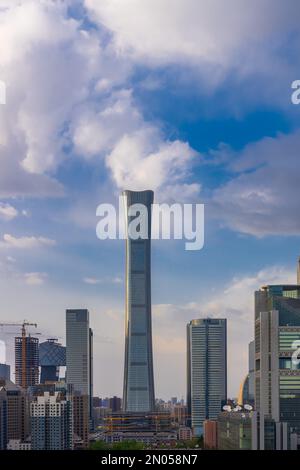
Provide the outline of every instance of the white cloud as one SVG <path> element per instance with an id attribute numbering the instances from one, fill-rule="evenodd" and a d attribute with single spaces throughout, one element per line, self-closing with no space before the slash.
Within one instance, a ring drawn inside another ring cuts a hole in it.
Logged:
<path id="1" fill-rule="evenodd" d="M 0 220 L 8 221 L 14 219 L 18 214 L 18 210 L 14 207 L 9 204 L 1 203 L 0 204 Z"/>
<path id="2" fill-rule="evenodd" d="M 0 243 L 0 248 L 5 248 L 28 249 L 32 249 L 41 247 L 45 246 L 47 247 L 51 247 L 55 245 L 57 241 L 43 237 L 37 237 L 33 236 L 29 237 L 15 237 L 9 234 L 4 234 L 3 239 Z"/>
<path id="3" fill-rule="evenodd" d="M 119 188 L 129 188 L 133 190 L 141 190 L 146 188 L 163 191 L 166 185 L 172 185 L 177 184 L 179 190 L 184 180 L 189 174 L 194 158 L 197 154 L 187 143 L 180 141 L 164 141 L 157 128 L 153 127 L 143 127 L 142 129 L 130 135 L 124 135 L 116 145 L 113 150 L 107 158 L 107 165 L 111 169 L 113 177 Z M 186 185 L 182 187 L 189 193 L 190 188 Z"/>
<path id="4" fill-rule="evenodd" d="M 125 65 L 121 58 L 117 60 L 113 51 L 109 51 L 109 45 L 102 46 L 101 32 L 82 30 L 81 22 L 68 17 L 68 2 L 21 0 L 17 2 L 7 2 L 4 8 L 0 10 L 0 50 L 1 62 L 0 73 L 7 86 L 7 105 L 1 109 L 0 124 L 0 150 L 2 159 L 0 178 L 0 195 L 7 197 L 23 195 L 28 196 L 61 196 L 63 192 L 62 186 L 52 177 L 57 168 L 65 158 L 65 147 L 72 144 L 69 126 L 76 113 L 76 107 L 80 106 L 95 93 L 99 93 L 94 85 L 102 79 L 108 80 L 111 88 L 126 76 L 131 65 Z"/>
<path id="5" fill-rule="evenodd" d="M 92 285 L 98 285 L 104 283 L 120 284 L 124 281 L 119 277 L 117 276 L 113 278 L 109 278 L 107 277 L 102 279 L 91 277 L 85 277 L 83 280 L 84 283 Z"/>
<path id="6" fill-rule="evenodd" d="M 83 282 L 87 284 L 94 285 L 101 284 L 102 282 L 102 280 L 100 279 L 88 277 L 87 277 L 83 279 Z"/>
<path id="7" fill-rule="evenodd" d="M 113 93 L 109 97 L 101 102 L 99 111 L 93 108 L 95 106 L 89 105 L 79 110 L 73 124 L 73 139 L 75 146 L 77 152 L 82 154 L 86 158 L 94 156 L 101 156 L 105 152 L 111 151 L 116 143 L 123 135 L 134 131 L 143 125 L 143 119 L 140 113 L 133 103 L 132 96 L 132 90 L 124 89 Z"/>
<path id="8" fill-rule="evenodd" d="M 295 53 L 299 45 L 299 37 L 298 19 L 300 12 L 299 0 L 289 0 L 285 2 L 278 0 L 228 0 L 224 2 L 217 0 L 104 0 L 84 0 L 92 18 L 100 24 L 106 26 L 112 33 L 116 50 L 120 53 L 142 63 L 155 66 L 173 64 L 191 65 L 197 69 L 197 75 L 204 76 L 206 85 L 213 88 L 230 76 L 236 75 L 239 85 L 248 78 L 259 77 L 266 86 L 263 91 L 259 91 L 259 87 L 255 87 L 255 93 L 272 99 L 270 90 L 287 78 L 293 70 L 295 74 L 300 60 L 295 56 L 290 61 L 284 52 L 288 35 L 292 38 L 289 44 L 291 49 L 295 46 Z M 273 95 L 273 101 L 283 98 Z M 248 93 L 252 95 L 252 87 L 248 87 Z"/>
<path id="9" fill-rule="evenodd" d="M 36 286 L 44 284 L 46 277 L 47 279 L 47 274 L 45 273 L 36 272 L 33 272 L 29 273 L 25 273 L 24 276 L 25 282 L 27 285 Z"/>
<path id="10" fill-rule="evenodd" d="M 228 161 L 229 169 L 237 174 L 230 181 L 220 188 L 216 189 L 210 202 L 210 206 L 216 216 L 224 222 L 224 224 L 238 231 L 258 236 L 271 235 L 300 235 L 300 223 L 298 215 L 300 210 L 300 190 L 298 174 L 299 170 L 299 160 L 300 130 L 290 135 L 280 135 L 275 138 L 265 138 L 258 142 L 249 144 L 239 153 L 235 153 L 228 149 L 222 147 L 216 158 L 221 161 Z M 230 157 L 225 157 L 228 152 Z"/>

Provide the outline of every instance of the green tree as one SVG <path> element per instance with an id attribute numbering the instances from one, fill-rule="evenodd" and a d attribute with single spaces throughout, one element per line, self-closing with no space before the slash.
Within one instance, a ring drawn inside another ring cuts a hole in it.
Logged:
<path id="1" fill-rule="evenodd" d="M 143 443 L 131 440 L 126 440 L 128 441 L 124 441 L 113 444 L 112 449 L 115 450 L 142 450 L 144 449 L 144 445 Z"/>
<path id="2" fill-rule="evenodd" d="M 92 450 L 104 450 L 109 449 L 109 448 L 108 444 L 104 441 L 98 440 L 100 441 L 93 442 L 90 444 L 89 449 Z"/>

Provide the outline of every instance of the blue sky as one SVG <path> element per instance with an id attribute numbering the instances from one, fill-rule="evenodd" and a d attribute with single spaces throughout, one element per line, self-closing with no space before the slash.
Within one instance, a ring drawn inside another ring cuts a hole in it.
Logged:
<path id="1" fill-rule="evenodd" d="M 116 202 L 121 189 L 154 189 L 157 202 L 189 202 L 205 204 L 205 246 L 200 252 L 186 252 L 182 242 L 154 241 L 153 246 L 153 317 L 156 393 L 159 398 L 185 394 L 185 325 L 191 319 L 208 315 L 228 318 L 229 362 L 229 394 L 234 396 L 247 369 L 247 343 L 253 338 L 253 291 L 268 282 L 294 282 L 296 260 L 300 250 L 299 190 L 300 107 L 291 104 L 291 85 L 300 75 L 300 34 L 298 22 L 300 6 L 298 0 L 228 0 L 225 11 L 217 0 L 79 0 L 55 2 L 48 0 L 1 0 L 0 5 L 0 79 L 7 84 L 7 103 L 0 107 L 0 284 L 3 321 L 28 319 L 37 322 L 44 337 L 56 335 L 64 342 L 64 312 L 66 308 L 89 307 L 95 335 L 95 392 L 102 396 L 121 393 L 122 385 L 124 317 L 124 241 L 99 241 L 96 237 L 96 208 L 99 203 Z M 7 343 L 7 361 L 12 359 L 12 337 L 2 331 L 0 335 Z"/>

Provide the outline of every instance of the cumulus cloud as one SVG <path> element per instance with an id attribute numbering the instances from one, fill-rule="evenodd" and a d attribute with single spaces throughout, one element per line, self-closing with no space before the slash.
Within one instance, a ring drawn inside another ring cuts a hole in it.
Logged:
<path id="1" fill-rule="evenodd" d="M 17 218 L 18 213 L 17 209 L 11 205 L 10 204 L 0 203 L 0 220 L 8 221 L 14 219 L 16 216 Z"/>
<path id="2" fill-rule="evenodd" d="M 143 119 L 139 111 L 134 105 L 132 97 L 132 90 L 128 89 L 123 89 L 112 93 L 108 98 L 101 100 L 98 111 L 93 105 L 89 105 L 79 111 L 73 123 L 73 139 L 76 151 L 81 154 L 86 158 L 96 156 L 100 156 L 107 152 L 111 151 L 116 143 L 123 135 L 134 131 L 143 125 Z"/>
<path id="3" fill-rule="evenodd" d="M 0 248 L 28 249 L 32 249 L 41 247 L 45 246 L 46 247 L 51 247 L 55 245 L 56 241 L 48 238 L 31 236 L 32 237 L 16 237 L 10 234 L 3 234 L 3 241 L 0 242 Z"/>
<path id="4" fill-rule="evenodd" d="M 189 159 L 195 154 L 185 142 L 167 142 L 158 125 L 148 125 L 134 102 L 131 90 L 125 85 L 132 68 L 131 59 L 118 53 L 110 39 L 104 36 L 104 27 L 99 25 L 98 29 L 85 30 L 80 20 L 69 17 L 68 2 L 22 0 L 18 2 L 8 3 L 0 13 L 0 35 L 1 75 L 6 83 L 8 92 L 7 104 L 0 118 L 0 147 L 3 170 L 0 174 L 0 195 L 7 197 L 24 195 L 63 196 L 63 188 L 55 178 L 56 171 L 69 154 L 75 153 L 86 159 L 94 157 L 105 158 L 117 186 L 129 185 L 145 187 L 145 174 L 149 171 L 147 185 L 156 189 L 165 185 L 167 178 L 170 185 L 185 183 L 183 194 L 192 192 L 184 180 Z M 124 151 L 140 151 L 141 144 L 145 144 L 148 150 L 143 149 L 142 157 L 124 155 Z"/>
<path id="5" fill-rule="evenodd" d="M 234 152 L 226 147 L 222 147 L 215 157 L 220 161 L 228 161 L 229 168 L 235 175 L 227 184 L 215 190 L 210 206 L 217 216 L 228 226 L 235 230 L 257 236 L 272 235 L 299 235 L 300 229 L 300 221 L 298 216 L 300 209 L 300 191 L 298 174 L 299 170 L 299 160 L 300 130 L 288 135 L 281 134 L 274 138 L 265 138 L 260 141 L 249 144 L 239 153 Z"/>
<path id="6" fill-rule="evenodd" d="M 75 20 L 68 15 L 68 2 L 22 0 L 17 2 L 7 2 L 0 12 L 0 51 L 1 59 L 0 74 L 7 86 L 7 105 L 1 108 L 0 123 L 0 149 L 1 155 L 0 194 L 6 197 L 23 195 L 28 196 L 59 196 L 63 194 L 62 186 L 53 178 L 57 168 L 66 157 L 66 148 L 72 145 L 69 127 L 77 107 L 90 98 L 93 93 L 98 94 L 96 83 L 105 78 L 113 86 L 114 80 L 119 81 L 117 69 L 120 63 L 120 75 L 124 80 L 125 70 L 122 60 L 117 61 L 113 52 L 108 52 L 101 42 L 101 33 L 82 29 L 80 20 Z"/>
<path id="7" fill-rule="evenodd" d="M 187 143 L 180 141 L 164 141 L 161 136 L 157 128 L 151 127 L 143 127 L 142 129 L 130 135 L 124 135 L 107 158 L 107 163 L 119 188 L 129 188 L 133 190 L 141 190 L 147 188 L 155 190 L 164 189 L 166 185 L 170 185 L 178 183 L 183 183 L 188 174 L 192 164 L 192 160 L 198 154 Z M 189 185 L 182 186 L 178 185 L 177 189 L 185 189 L 187 193 L 190 193 Z"/>
<path id="8" fill-rule="evenodd" d="M 121 54 L 129 56 L 138 62 L 151 66 L 177 64 L 194 68 L 198 77 L 203 76 L 206 87 L 214 89 L 228 78 L 232 81 L 234 76 L 239 89 L 244 84 L 252 99 L 257 94 L 265 99 L 273 100 L 283 102 L 282 94 L 274 97 L 274 86 L 277 91 L 283 82 L 289 83 L 292 75 L 296 73 L 299 62 L 297 55 L 300 39 L 298 24 L 300 9 L 299 0 L 289 0 L 285 2 L 278 0 L 229 0 L 223 3 L 218 0 L 101 0 L 84 0 L 92 19 L 105 26 L 112 32 L 115 47 Z M 293 39 L 288 43 L 293 52 L 290 60 L 284 52 L 287 36 Z M 259 80 L 253 94 L 253 77 Z"/>

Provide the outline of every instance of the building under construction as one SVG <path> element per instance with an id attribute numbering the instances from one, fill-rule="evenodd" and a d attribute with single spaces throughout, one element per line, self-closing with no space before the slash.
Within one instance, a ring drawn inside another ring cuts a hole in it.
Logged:
<path id="1" fill-rule="evenodd" d="M 25 325 L 29 325 L 29 323 L 24 322 L 22 326 L 22 335 L 15 338 L 15 380 L 16 384 L 26 389 L 30 386 L 35 385 L 39 383 L 39 339 L 30 335 L 26 335 Z M 36 327 L 36 324 L 32 324 L 32 325 Z"/>

